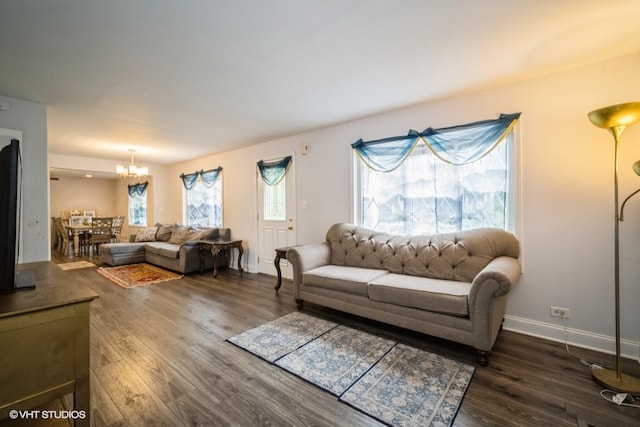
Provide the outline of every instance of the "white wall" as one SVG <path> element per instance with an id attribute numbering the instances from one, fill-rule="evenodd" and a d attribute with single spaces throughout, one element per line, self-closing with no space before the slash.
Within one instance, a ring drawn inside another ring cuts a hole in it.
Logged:
<path id="1" fill-rule="evenodd" d="M 22 131 L 21 152 L 23 172 L 22 179 L 22 189 L 23 193 L 21 217 L 21 227 L 22 231 L 19 263 L 23 263 L 50 260 L 49 250 L 50 242 L 48 204 L 47 120 L 46 105 L 0 96 L 1 101 L 8 103 L 9 109 L 5 111 L 0 111 L 0 127 L 9 129 Z"/>
<path id="2" fill-rule="evenodd" d="M 179 173 L 222 166 L 224 181 L 224 225 L 231 228 L 233 236 L 244 240 L 247 248 L 245 262 L 250 271 L 256 271 L 256 161 L 297 150 L 300 143 L 308 143 L 308 155 L 296 155 L 297 242 L 305 243 L 323 240 L 327 228 L 335 222 L 351 220 L 351 143 L 360 138 L 373 139 L 406 133 L 409 128 L 421 130 L 429 126 L 441 127 L 496 117 L 500 113 L 521 112 L 523 225 L 521 238 L 524 272 L 508 303 L 506 328 L 555 339 L 562 339 L 562 320 L 549 317 L 549 305 L 570 308 L 569 340 L 583 346 L 613 351 L 614 320 L 613 281 L 613 143 L 609 133 L 592 125 L 587 118 L 588 111 L 607 105 L 640 100 L 640 52 L 610 61 L 442 100 L 431 102 L 233 151 L 209 156 L 169 167 L 166 189 L 174 200 L 181 196 Z M 640 199 L 628 204 L 625 222 L 621 225 L 622 281 L 622 332 L 625 354 L 637 359 L 640 346 L 640 251 Z M 640 180 L 629 168 L 640 156 L 640 129 L 639 125 L 629 129 L 622 139 L 620 167 L 622 197 L 640 186 Z M 163 208 L 163 219 L 179 222 L 182 218 L 181 203 L 168 203 Z M 303 199 L 307 202 L 306 210 L 298 206 Z"/>

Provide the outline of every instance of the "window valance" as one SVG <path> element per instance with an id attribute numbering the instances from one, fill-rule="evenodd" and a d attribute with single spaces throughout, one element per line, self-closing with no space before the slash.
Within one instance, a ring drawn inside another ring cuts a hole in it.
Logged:
<path id="1" fill-rule="evenodd" d="M 408 156 L 419 141 L 423 141 L 428 148 L 439 158 L 444 162 L 456 165 L 468 164 L 480 159 L 488 153 L 510 133 L 522 113 L 501 114 L 498 119 L 481 121 L 450 127 L 435 129 L 430 127 L 421 132 L 410 130 L 407 135 L 403 136 L 390 137 L 366 142 L 361 139 L 351 145 L 368 167 L 377 171 L 388 172 L 397 168 Z"/>
<path id="2" fill-rule="evenodd" d="M 128 195 L 132 197 L 136 195 L 140 196 L 144 195 L 147 189 L 148 185 L 148 181 L 143 182 L 145 183 L 138 183 L 130 185 L 128 185 Z"/>
<path id="3" fill-rule="evenodd" d="M 276 161 L 265 162 L 261 159 L 257 164 L 261 176 L 263 180 L 267 185 L 274 186 L 278 184 L 284 177 L 290 165 L 292 160 L 292 156 L 288 156 L 284 158 Z"/>
<path id="4" fill-rule="evenodd" d="M 211 188 L 215 183 L 222 169 L 221 165 L 218 168 L 205 171 L 201 170 L 190 174 L 186 174 L 182 173 L 180 176 L 183 182 L 184 188 L 187 190 L 191 190 L 195 185 L 199 176 L 205 188 Z"/>

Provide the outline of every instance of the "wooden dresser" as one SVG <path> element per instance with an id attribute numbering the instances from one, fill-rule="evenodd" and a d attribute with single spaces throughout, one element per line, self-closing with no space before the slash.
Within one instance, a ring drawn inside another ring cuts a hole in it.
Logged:
<path id="1" fill-rule="evenodd" d="M 20 270 L 31 270 L 35 272 L 36 289 L 0 294 L 0 419 L 16 418 L 16 411 L 26 411 L 69 394 L 73 394 L 74 408 L 69 408 L 75 415 L 75 426 L 90 426 L 89 346 L 90 326 L 89 310 L 91 301 L 98 297 L 96 293 L 69 280 L 70 275 L 60 270 L 53 262 L 41 262 L 20 265 Z"/>

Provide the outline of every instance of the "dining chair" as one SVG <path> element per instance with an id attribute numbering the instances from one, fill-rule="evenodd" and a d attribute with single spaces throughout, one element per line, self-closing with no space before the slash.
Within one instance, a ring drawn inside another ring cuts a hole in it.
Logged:
<path id="1" fill-rule="evenodd" d="M 55 248 L 57 250 L 60 243 L 57 227 L 55 223 L 57 218 L 52 216 L 51 219 L 51 248 Z"/>
<path id="2" fill-rule="evenodd" d="M 71 246 L 69 233 L 67 229 L 65 229 L 62 219 L 59 217 L 54 218 L 54 223 L 56 230 L 58 238 L 58 244 L 57 249 L 60 254 L 66 254 Z"/>
<path id="3" fill-rule="evenodd" d="M 118 242 L 120 235 L 121 235 L 125 217 L 123 216 L 117 216 L 113 218 L 112 229 L 112 233 L 111 238 L 113 242 Z"/>
<path id="4" fill-rule="evenodd" d="M 93 250 L 97 255 L 99 252 L 99 246 L 104 243 L 111 243 L 112 229 L 113 217 L 92 217 L 90 236 L 90 250 Z"/>

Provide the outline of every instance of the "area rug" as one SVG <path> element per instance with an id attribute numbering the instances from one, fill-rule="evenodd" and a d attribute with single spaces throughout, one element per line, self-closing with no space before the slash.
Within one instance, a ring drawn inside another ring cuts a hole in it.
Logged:
<path id="1" fill-rule="evenodd" d="M 274 363 L 280 367 L 338 396 L 342 395 L 348 388 L 375 364 L 394 346 L 395 342 L 343 326 L 338 326 L 313 340 L 303 347 L 284 356 Z"/>
<path id="2" fill-rule="evenodd" d="M 77 262 L 72 262 L 57 264 L 60 269 L 64 270 L 83 269 L 81 268 L 95 267 L 95 264 L 92 263 L 87 261 L 75 261 Z"/>
<path id="3" fill-rule="evenodd" d="M 140 263 L 111 267 L 99 267 L 96 271 L 114 283 L 124 288 L 128 288 L 141 286 L 163 282 L 182 278 L 184 276 L 146 263 Z"/>
<path id="4" fill-rule="evenodd" d="M 337 396 L 339 400 L 389 425 L 396 426 L 451 426 L 475 370 L 472 366 L 360 331 L 300 313 L 295 312 L 288 315 L 244 332 L 227 340 L 232 343 L 268 361 Z"/>
<path id="5" fill-rule="evenodd" d="M 390 425 L 413 426 L 450 426 L 458 410 L 475 369 L 474 367 L 437 355 L 401 344 L 397 344 L 380 361 L 341 396 L 341 400 Z"/>
<path id="6" fill-rule="evenodd" d="M 338 325 L 335 323 L 313 317 L 297 312 L 293 312 L 287 315 L 244 332 L 228 339 L 228 341 L 272 363 L 281 357 L 295 350 Z"/>

